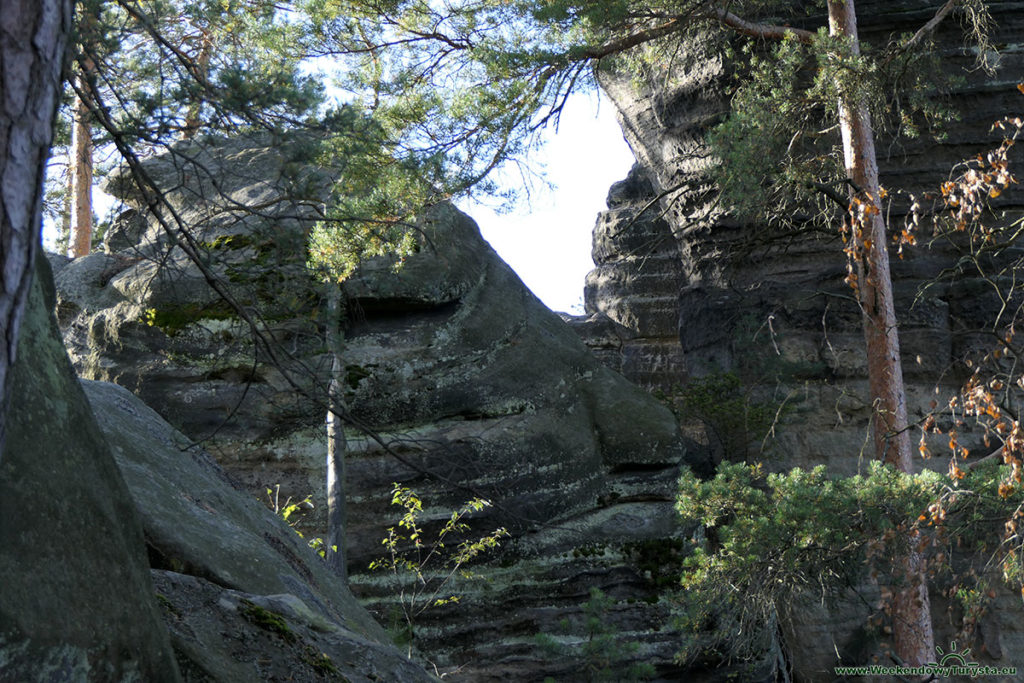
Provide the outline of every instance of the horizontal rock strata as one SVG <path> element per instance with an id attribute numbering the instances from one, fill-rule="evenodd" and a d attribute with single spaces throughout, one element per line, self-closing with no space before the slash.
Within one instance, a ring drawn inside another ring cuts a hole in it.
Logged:
<path id="1" fill-rule="evenodd" d="M 587 680 L 601 669 L 627 677 L 631 666 L 647 661 L 666 677 L 682 675 L 673 660 L 680 641 L 658 592 L 679 568 L 679 533 L 672 508 L 675 482 L 683 462 L 706 469 L 702 450 L 689 450 L 670 411 L 592 356 L 568 326 L 534 297 L 482 239 L 474 222 L 451 206 L 440 205 L 421 219 L 422 246 L 396 273 L 389 262 L 367 262 L 345 286 L 345 396 L 353 419 L 368 431 L 350 430 L 347 478 L 351 585 L 385 625 L 397 627 L 398 589 L 386 576 L 366 570 L 399 512 L 389 504 L 393 481 L 414 488 L 426 504 L 423 520 L 430 535 L 466 499 L 481 495 L 495 504 L 471 519 L 476 534 L 504 526 L 513 534 L 484 566 L 481 580 L 451 587 L 463 601 L 429 610 L 416 623 L 414 643 L 425 656 L 457 680 Z M 169 156 L 146 162 L 149 175 L 170 189 L 169 203 L 237 300 L 262 316 L 256 328 L 272 347 L 256 341 L 236 310 L 227 309 L 204 285 L 202 272 L 186 260 L 151 214 L 142 230 L 137 212 L 128 214 L 109 251 L 58 265 L 58 312 L 73 360 L 84 377 L 114 381 L 139 395 L 175 427 L 204 446 L 255 497 L 300 500 L 311 494 L 314 509 L 299 525 L 306 534 L 323 533 L 325 465 L 324 410 L 328 364 L 318 285 L 305 275 L 303 241 L 317 208 L 299 190 L 317 186 L 301 172 L 287 177 L 289 147 L 278 147 L 275 160 L 259 143 L 210 141 L 176 147 Z M 612 598 L 607 621 L 625 645 L 600 662 L 585 653 L 584 609 L 594 587 Z M 561 642 L 553 654 L 540 647 L 538 633 Z M 248 201 L 261 207 L 257 213 L 240 208 Z"/>
<path id="2" fill-rule="evenodd" d="M 648 368 L 671 368 L 673 377 L 703 377 L 733 371 L 743 380 L 752 399 L 784 403 L 789 411 L 761 454 L 759 437 L 751 449 L 773 469 L 826 464 L 835 474 L 854 473 L 871 454 L 865 356 L 860 315 L 844 282 L 845 260 L 834 232 L 779 233 L 769 226 L 736 220 L 717 206 L 704 137 L 728 107 L 729 67 L 716 40 L 701 36 L 679 47 L 671 74 L 656 73 L 646 80 L 605 71 L 598 78 L 613 104 L 639 166 L 609 194 L 609 210 L 600 216 L 594 235 L 595 270 L 589 275 L 586 298 L 591 319 L 574 323 L 605 361 L 635 381 L 649 383 Z M 967 376 L 963 360 L 991 346 L 983 338 L 1001 303 L 982 281 L 961 267 L 958 278 L 932 282 L 946 269 L 956 267 L 962 254 L 949 244 L 923 244 L 891 259 L 911 421 L 922 419 L 934 401 L 945 402 Z M 1020 115 L 1023 100 L 1017 88 L 1024 65 L 1020 2 L 992 2 L 993 43 L 1000 47 L 999 70 L 990 76 L 974 68 L 975 55 L 963 50 L 957 20 L 946 20 L 934 38 L 944 59 L 961 81 L 944 101 L 959 113 L 939 141 L 927 135 L 915 140 L 879 138 L 883 184 L 892 191 L 936 190 L 956 163 L 998 146 L 1002 134 L 991 125 L 1006 115 Z M 799 616 L 793 641 L 795 674 L 807 680 L 828 680 L 836 653 L 853 635 L 834 626 L 846 618 L 822 611 Z M 884 46 L 889 36 L 912 31 L 935 14 L 936 2 L 868 2 L 857 2 L 861 39 Z M 1021 645 L 1018 610 L 994 611 L 987 632 L 1001 634 L 988 651 L 1005 653 Z M 728 439 L 713 433 L 715 427 L 695 418 L 688 428 L 719 457 L 745 457 L 714 448 Z M 1020 217 L 1024 195 L 1011 191 L 995 201 L 996 208 Z M 951 638 L 941 596 L 933 595 L 938 641 Z M 888 217 L 892 225 L 901 225 L 908 205 L 897 200 Z M 978 454 L 987 453 L 979 434 L 960 434 Z M 638 347 L 653 351 L 640 368 L 628 360 Z M 665 327 L 676 325 L 676 347 L 667 342 Z M 633 215 L 645 208 L 658 219 L 634 220 Z M 929 465 L 945 471 L 947 459 L 937 457 Z M 1017 150 L 1012 158 L 1018 170 L 1024 158 Z M 1020 249 L 1011 247 L 1005 259 L 1019 257 Z M 667 302 L 677 301 L 674 320 Z M 942 453 L 945 445 L 935 442 L 933 452 Z"/>

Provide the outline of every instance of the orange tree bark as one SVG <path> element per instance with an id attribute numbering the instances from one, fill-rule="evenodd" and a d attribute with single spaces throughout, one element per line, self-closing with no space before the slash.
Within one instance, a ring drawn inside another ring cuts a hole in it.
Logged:
<path id="1" fill-rule="evenodd" d="M 75 95 L 72 111 L 72 140 L 70 164 L 72 207 L 71 218 L 71 255 L 76 258 L 90 254 L 93 234 L 93 163 L 92 116 L 89 99 L 93 99 L 89 83 L 95 72 L 95 65 L 89 51 L 95 42 L 97 17 L 84 9 L 77 17 L 81 53 L 75 63 L 74 87 Z"/>
<path id="2" fill-rule="evenodd" d="M 14 363 L 22 315 L 31 281 L 32 265 L 39 247 L 43 181 L 61 85 L 61 75 L 65 52 L 65 40 L 71 25 L 71 0 L 0 0 L 0 459 L 3 454 L 10 372 Z"/>
<path id="3" fill-rule="evenodd" d="M 71 159 L 71 193 L 72 197 L 71 228 L 72 256 L 76 258 L 90 254 L 93 231 L 93 208 L 92 195 L 93 173 L 93 149 L 91 127 L 91 113 L 87 102 L 79 93 L 75 98 L 73 108 L 72 146 Z M 86 92 L 88 88 L 86 73 L 80 73 L 77 77 L 80 92 Z"/>
<path id="4" fill-rule="evenodd" d="M 904 472 L 913 472 L 901 360 L 887 245 L 886 228 L 880 208 L 880 185 L 871 119 L 866 103 L 843 97 L 839 103 L 840 123 L 847 175 L 858 190 L 858 197 L 867 208 L 854 230 L 857 288 L 865 335 L 870 392 L 873 404 L 873 437 L 876 457 Z M 915 539 L 911 537 L 909 551 L 901 560 L 901 578 L 906 582 L 895 591 L 893 610 L 893 628 L 895 653 L 907 664 L 920 665 L 933 660 L 935 651 L 928 595 L 921 554 L 913 547 Z M 859 46 L 854 0 L 828 0 L 830 34 L 848 37 L 851 51 L 858 54 Z"/>
<path id="5" fill-rule="evenodd" d="M 201 88 L 206 84 L 209 74 L 209 66 L 214 48 L 214 40 L 212 30 L 208 27 L 202 27 L 200 31 L 200 50 L 195 63 L 195 71 L 199 76 L 198 80 Z M 194 138 L 201 126 L 201 116 L 204 99 L 202 95 L 197 95 L 195 100 L 191 103 L 185 117 L 182 133 L 182 139 L 188 140 Z"/>

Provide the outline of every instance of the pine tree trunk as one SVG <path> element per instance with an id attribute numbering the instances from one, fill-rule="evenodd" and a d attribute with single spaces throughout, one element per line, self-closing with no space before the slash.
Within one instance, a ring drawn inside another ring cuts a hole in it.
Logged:
<path id="1" fill-rule="evenodd" d="M 3 455 L 10 372 L 14 364 L 20 327 L 40 238 L 43 181 L 61 85 L 61 74 L 65 53 L 65 39 L 71 25 L 71 0 L 3 0 L 0 16 L 0 90 L 4 95 L 0 103 L 0 199 L 0 373 L 0 459 Z"/>
<path id="2" fill-rule="evenodd" d="M 195 63 L 195 69 L 199 88 L 203 89 L 208 76 L 209 66 L 213 51 L 213 39 L 212 32 L 207 28 L 201 28 L 201 47 Z M 200 128 L 202 108 L 205 99 L 201 94 L 191 104 L 187 112 L 182 131 L 182 139 L 188 140 L 193 138 Z"/>
<path id="3" fill-rule="evenodd" d="M 869 384 L 873 407 L 872 427 L 876 458 L 894 466 L 902 472 L 913 472 L 912 452 L 907 425 L 907 415 L 885 225 L 880 207 L 880 183 L 870 115 L 865 101 L 840 101 L 840 123 L 848 178 L 861 190 L 857 198 L 875 205 L 855 236 L 858 297 L 862 312 L 866 344 Z M 893 609 L 893 628 L 896 654 L 908 665 L 921 665 L 933 660 L 935 653 L 928 592 L 921 553 L 912 547 L 902 559 L 901 578 L 907 583 L 896 591 Z M 848 35 L 853 53 L 860 52 L 854 0 L 828 0 L 831 35 Z"/>
<path id="4" fill-rule="evenodd" d="M 56 252 L 64 256 L 68 256 L 70 247 L 70 237 L 72 233 L 72 214 L 73 180 L 72 166 L 69 154 L 69 161 L 66 173 L 66 187 L 62 199 L 60 231 L 56 241 Z"/>
<path id="5" fill-rule="evenodd" d="M 80 96 L 76 96 L 73 107 L 72 150 L 71 159 L 72 215 L 71 237 L 73 257 L 77 258 L 90 253 L 93 233 L 92 185 L 93 181 L 93 153 L 90 123 L 91 115 L 87 104 Z M 79 89 L 84 93 L 88 87 L 86 76 L 82 73 L 77 76 Z"/>
<path id="6" fill-rule="evenodd" d="M 345 411 L 342 380 L 343 370 L 342 356 L 343 344 L 341 329 L 341 291 L 336 283 L 328 283 L 327 347 L 332 357 L 331 377 L 328 389 L 328 408 L 326 420 L 327 444 L 327 476 L 328 532 L 325 540 L 327 565 L 343 580 L 347 580 L 347 551 L 345 538 L 347 526 L 345 488 L 345 460 L 347 448 L 343 422 L 341 418 Z"/>

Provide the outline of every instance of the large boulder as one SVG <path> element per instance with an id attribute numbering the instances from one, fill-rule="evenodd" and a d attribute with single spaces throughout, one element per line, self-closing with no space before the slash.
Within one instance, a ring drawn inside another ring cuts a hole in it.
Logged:
<path id="1" fill-rule="evenodd" d="M 648 661 L 664 674 L 680 671 L 673 661 L 679 639 L 658 592 L 681 558 L 673 505 L 675 481 L 683 463 L 706 467 L 701 450 L 689 450 L 667 408 L 595 359 L 563 321 L 544 307 L 487 245 L 474 222 L 449 204 L 426 211 L 417 226 L 421 247 L 396 271 L 390 261 L 368 261 L 344 287 L 347 310 L 344 351 L 346 399 L 355 429 L 350 429 L 347 482 L 352 589 L 387 620 L 399 609 L 395 585 L 366 569 L 398 514 L 388 505 L 393 481 L 411 485 L 428 504 L 424 520 L 430 530 L 469 497 L 482 496 L 495 504 L 472 522 L 480 533 L 505 525 L 513 534 L 482 583 L 459 586 L 465 601 L 425 612 L 415 632 L 420 649 L 440 668 L 469 680 L 572 678 L 581 673 L 583 609 L 592 587 L 604 589 L 616 601 L 607 623 L 637 647 L 624 647 L 606 663 L 611 671 L 626 672 L 632 662 Z M 206 286 L 206 274 L 185 258 L 159 220 L 136 203 L 149 227 L 121 230 L 107 252 L 60 264 L 58 313 L 72 358 L 83 377 L 116 382 L 135 393 L 184 434 L 202 444 L 255 498 L 280 485 L 280 498 L 313 496 L 314 512 L 301 524 L 305 533 L 323 533 L 325 471 L 324 404 L 330 357 L 325 353 L 322 290 L 305 271 L 304 237 L 317 213 L 312 199 L 297 201 L 319 176 L 294 169 L 287 144 L 270 152 L 262 140 L 207 140 L 175 146 L 167 156 L 147 162 L 178 217 L 202 251 L 205 266 L 251 315 L 224 305 Z M 560 656 L 545 656 L 533 636 L 553 633 L 570 642 Z"/>
<path id="2" fill-rule="evenodd" d="M 205 451 L 181 434 L 127 390 L 111 383 L 83 381 L 85 392 L 141 517 L 157 597 L 185 680 L 234 682 L 285 679 L 407 682 L 435 680 L 393 646 L 386 633 L 355 600 L 347 586 L 284 520 L 236 486 Z"/>
<path id="3" fill-rule="evenodd" d="M 186 681 L 329 680 L 414 682 L 436 680 L 392 645 L 389 637 L 352 596 L 347 587 L 281 518 L 237 488 L 210 457 L 125 389 L 103 382 L 78 383 L 64 350 L 52 312 L 56 302 L 49 267 L 40 259 L 23 327 L 14 379 L 7 447 L 0 476 L 0 681 Z"/>
<path id="4" fill-rule="evenodd" d="M 138 512 L 69 362 L 53 316 L 55 297 L 49 266 L 40 257 L 25 315 L 13 377 L 6 447 L 0 473 L 0 680 L 14 681 L 177 681 L 179 675 L 151 582 Z"/>

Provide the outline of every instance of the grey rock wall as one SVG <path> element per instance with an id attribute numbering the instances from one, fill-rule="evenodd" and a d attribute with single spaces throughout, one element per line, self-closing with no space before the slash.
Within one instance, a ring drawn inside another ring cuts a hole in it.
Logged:
<path id="1" fill-rule="evenodd" d="M 658 593 L 678 565 L 679 534 L 672 505 L 680 465 L 707 466 L 701 451 L 689 449 L 668 409 L 593 357 L 569 327 L 540 303 L 483 241 L 474 222 L 449 205 L 427 211 L 421 222 L 422 246 L 396 274 L 389 263 L 368 262 L 346 286 L 346 397 L 352 415 L 381 440 L 350 429 L 348 466 L 350 569 L 352 589 L 386 625 L 395 621 L 398 588 L 388 577 L 366 570 L 399 513 L 388 505 L 393 481 L 413 487 L 425 502 L 428 533 L 471 496 L 488 497 L 495 505 L 471 521 L 477 533 L 505 525 L 513 535 L 482 570 L 484 581 L 456 583 L 463 601 L 423 613 L 414 643 L 440 670 L 462 680 L 589 680 L 601 668 L 626 677 L 631 664 L 647 661 L 666 677 L 683 675 L 673 660 L 680 638 Z M 114 381 L 140 396 L 170 423 L 208 450 L 255 498 L 280 484 L 280 499 L 313 496 L 314 510 L 302 523 L 303 532 L 322 533 L 325 471 L 324 406 L 328 365 L 319 302 L 321 291 L 302 269 L 309 204 L 294 200 L 302 173 L 286 178 L 288 147 L 270 152 L 254 142 L 206 141 L 178 148 L 146 166 L 171 192 L 169 200 L 241 303 L 262 312 L 261 330 L 274 339 L 281 363 L 271 363 L 264 347 L 254 359 L 250 330 L 204 288 L 201 277 L 148 216 L 145 230 L 134 222 L 109 243 L 110 251 L 58 265 L 58 313 L 72 358 L 83 377 Z M 600 665 L 584 656 L 583 605 L 597 587 L 615 600 L 607 619 L 623 646 Z M 560 653 L 545 653 L 534 638 L 544 632 L 562 640 Z M 258 214 L 240 209 L 246 201 L 260 204 Z"/>
<path id="2" fill-rule="evenodd" d="M 607 364 L 641 386 L 649 389 L 672 390 L 686 380 L 685 359 L 678 341 L 678 293 L 682 283 L 683 272 L 677 242 L 667 221 L 663 220 L 653 187 L 644 170 L 636 165 L 626 179 L 612 186 L 608 196 L 608 210 L 600 214 L 594 231 L 592 257 L 597 267 L 588 274 L 585 286 L 585 315 L 567 318 L 593 352 Z"/>
<path id="3" fill-rule="evenodd" d="M 277 516 L 235 486 L 211 458 L 124 388 L 109 383 L 77 381 L 52 314 L 56 301 L 50 269 L 40 257 L 23 327 L 14 379 L 7 448 L 0 475 L 0 679 L 6 683 L 39 682 L 81 683 L 189 681 L 227 683 L 264 680 L 428 681 L 436 679 L 394 647 L 389 637 L 305 543 Z"/>
<path id="4" fill-rule="evenodd" d="M 0 469 L 0 679 L 7 681 L 179 681 L 177 668 L 154 595 L 138 513 L 66 356 L 52 313 L 55 298 L 50 270 L 40 257 L 25 314 L 13 378 L 5 454 Z"/>
<path id="5" fill-rule="evenodd" d="M 791 411 L 762 457 L 771 469 L 827 464 L 834 473 L 853 473 L 870 454 L 866 373 L 860 316 L 843 281 L 846 263 L 833 235 L 808 235 L 771 240 L 768 226 L 739 222 L 716 207 L 703 138 L 727 106 L 728 66 L 714 43 L 701 37 L 677 51 L 672 74 L 656 73 L 645 83 L 606 71 L 598 77 L 615 105 L 624 134 L 639 162 L 626 181 L 611 190 L 608 210 L 599 217 L 594 236 L 595 269 L 588 277 L 586 299 L 591 320 L 575 323 L 585 339 L 611 365 L 635 381 L 649 383 L 648 367 L 671 368 L 675 378 L 735 370 L 745 379 L 770 378 L 762 391 L 786 398 Z M 956 21 L 944 24 L 936 41 L 963 81 L 948 101 L 960 112 L 944 140 L 879 140 L 884 186 L 912 191 L 937 188 L 955 163 L 997 146 L 1001 136 L 989 128 L 1004 115 L 1019 115 L 1024 103 L 1016 87 L 1024 70 L 1022 4 L 1015 2 L 988 2 L 997 27 L 993 40 L 1002 50 L 1000 69 L 994 77 L 971 69 L 973 56 L 960 51 Z M 905 259 L 892 258 L 903 359 L 912 421 L 924 416 L 937 396 L 940 403 L 957 389 L 964 377 L 961 361 L 980 347 L 977 332 L 996 310 L 977 279 L 933 286 L 921 297 L 922 287 L 959 258 L 953 251 L 934 244 L 910 250 Z M 842 623 L 860 623 L 853 609 L 818 607 L 797 615 L 788 634 L 795 673 L 803 680 L 829 680 L 836 650 L 848 646 L 854 634 Z M 935 2 L 857 2 L 862 37 L 879 45 L 890 32 L 910 31 L 934 14 Z M 1018 607 L 1001 596 L 990 617 L 986 662 L 1016 663 L 1005 654 L 1022 646 Z M 938 643 L 954 633 L 943 596 L 932 594 Z M 625 222 L 621 218 L 654 202 L 664 220 Z M 1002 196 L 999 206 L 1018 217 L 1024 207 L 1024 194 Z M 636 348 L 648 348 L 652 355 L 640 367 L 628 360 Z M 897 204 L 889 220 L 899 224 L 905 208 Z M 944 471 L 947 463 L 940 457 L 928 465 Z M 664 330 L 674 322 L 674 346 Z M 692 425 L 696 438 L 714 440 Z M 677 301 L 674 320 L 666 304 Z"/>
<path id="6" fill-rule="evenodd" d="M 676 368 L 684 375 L 743 369 L 758 354 L 786 364 L 799 381 L 812 380 L 809 415 L 830 415 L 801 431 L 800 442 L 782 442 L 783 453 L 820 453 L 836 470 L 849 470 L 847 454 L 861 451 L 868 413 L 840 395 L 864 396 L 865 363 L 859 315 L 844 284 L 845 262 L 833 235 L 807 235 L 773 239 L 767 226 L 739 223 L 717 207 L 707 171 L 709 162 L 702 138 L 726 106 L 727 66 L 712 44 L 698 41 L 679 51 L 679 68 L 669 76 L 658 74 L 649 86 L 639 86 L 632 78 L 603 71 L 600 83 L 617 107 L 622 128 L 641 166 L 630 175 L 647 179 L 651 186 L 630 203 L 642 208 L 661 193 L 670 192 L 659 204 L 665 217 L 659 234 L 675 236 L 661 251 L 665 264 L 653 268 L 663 276 L 653 277 L 645 251 L 650 228 L 636 224 L 611 236 L 607 227 L 621 210 L 617 205 L 601 216 L 595 231 L 595 270 L 588 277 L 587 302 L 630 331 L 634 343 L 663 344 L 668 314 L 659 313 L 674 296 L 678 299 L 676 326 L 681 348 L 665 348 L 648 364 Z M 1019 6 L 1011 2 L 989 3 L 998 28 L 993 42 L 1004 47 L 998 72 L 993 78 L 971 69 L 974 58 L 959 51 L 957 22 L 946 23 L 936 38 L 953 70 L 963 74 L 964 82 L 947 101 L 960 112 L 942 140 L 879 140 L 884 185 L 912 192 L 937 188 L 955 163 L 998 145 L 1000 134 L 989 129 L 997 118 L 1020 111 L 1019 77 L 1021 66 Z M 915 417 L 923 415 L 937 380 L 947 392 L 963 379 L 956 363 L 978 347 L 975 332 L 990 311 L 991 302 L 975 296 L 980 287 L 970 283 L 934 286 L 921 298 L 922 287 L 958 257 L 938 244 L 910 250 L 904 259 L 893 258 L 904 367 Z M 890 33 L 910 29 L 935 10 L 928 2 L 878 3 L 857 3 L 863 38 L 877 43 Z M 999 207 L 1018 212 L 1024 202 L 1018 193 L 1005 198 Z M 627 376 L 642 382 L 644 374 L 619 361 Z M 905 205 L 895 204 L 890 221 L 900 224 Z M 840 425 L 827 404 L 844 405 Z"/>
<path id="7" fill-rule="evenodd" d="M 83 380 L 83 388 L 140 516 L 156 595 L 184 680 L 230 682 L 275 680 L 327 680 L 415 682 L 437 680 L 395 647 L 386 633 L 356 601 L 347 587 L 285 522 L 233 482 L 207 453 L 179 432 L 127 390 L 112 383 Z"/>

